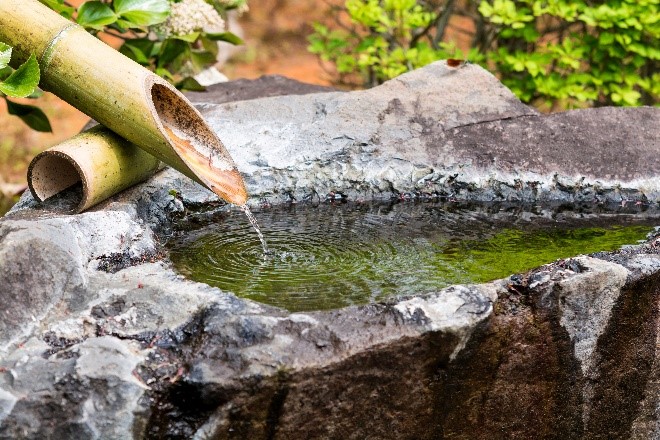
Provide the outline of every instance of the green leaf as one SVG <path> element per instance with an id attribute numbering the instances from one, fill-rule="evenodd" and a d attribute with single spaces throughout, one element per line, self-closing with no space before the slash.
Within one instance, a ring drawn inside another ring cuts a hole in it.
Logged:
<path id="1" fill-rule="evenodd" d="M 219 52 L 219 47 L 217 43 L 218 42 L 213 41 L 208 38 L 206 38 L 204 34 L 202 34 L 199 41 L 202 45 L 202 48 L 206 51 L 212 54 L 216 59 Z"/>
<path id="2" fill-rule="evenodd" d="M 170 12 L 170 6 L 168 0 L 114 0 L 114 8 L 116 13 L 122 18 L 138 26 L 151 26 L 162 22 L 166 20 Z"/>
<path id="3" fill-rule="evenodd" d="M 149 65 L 149 58 L 138 48 L 125 43 L 119 48 L 119 52 L 129 58 L 138 63 L 142 65 Z"/>
<path id="4" fill-rule="evenodd" d="M 0 42 L 0 69 L 4 69 L 8 64 L 11 58 L 12 51 L 12 47 L 4 43 Z"/>
<path id="5" fill-rule="evenodd" d="M 127 32 L 130 28 L 134 26 L 132 22 L 118 18 L 117 20 L 111 27 L 117 30 L 121 33 L 123 33 Z"/>
<path id="6" fill-rule="evenodd" d="M 169 80 L 173 80 L 174 78 L 173 74 L 168 70 L 164 68 L 159 68 L 156 68 L 155 73 L 160 76 L 164 78 Z"/>
<path id="7" fill-rule="evenodd" d="M 327 36 L 329 32 L 328 28 L 320 23 L 315 22 L 311 24 L 316 34 L 322 37 L 323 36 Z"/>
<path id="8" fill-rule="evenodd" d="M 104 26 L 114 23 L 117 19 L 117 17 L 110 7 L 100 1 L 89 1 L 82 4 L 78 10 L 77 23 L 85 27 L 98 30 L 102 30 Z"/>
<path id="9" fill-rule="evenodd" d="M 356 52 L 362 52 L 375 45 L 376 37 L 372 36 L 370 36 L 361 40 L 355 49 Z M 342 44 L 336 47 L 342 47 L 346 45 L 346 42 L 343 40 L 339 40 Z"/>
<path id="10" fill-rule="evenodd" d="M 63 0 L 38 0 L 43 4 L 47 6 L 61 15 L 68 19 L 71 19 L 76 9 L 65 4 Z"/>
<path id="11" fill-rule="evenodd" d="M 534 27 L 528 26 L 523 31 L 523 38 L 528 42 L 532 42 L 536 41 L 539 37 L 539 33 L 537 31 Z"/>
<path id="12" fill-rule="evenodd" d="M 638 102 L 641 96 L 640 93 L 634 90 L 627 90 L 622 93 L 622 100 L 625 105 L 634 106 L 634 105 L 638 105 Z"/>
<path id="13" fill-rule="evenodd" d="M 604 32 L 599 35 L 599 44 L 604 45 L 608 45 L 613 43 L 614 41 L 614 36 L 612 33 L 608 32 Z"/>
<path id="14" fill-rule="evenodd" d="M 150 61 L 150 57 L 152 56 L 155 42 L 145 38 L 135 39 L 126 40 L 120 49 L 120 52 L 137 62 L 141 64 L 148 65 Z"/>
<path id="15" fill-rule="evenodd" d="M 195 42 L 200 35 L 200 32 L 194 32 L 189 34 L 183 35 L 177 35 L 172 37 L 186 42 L 191 43 Z"/>
<path id="16" fill-rule="evenodd" d="M 163 42 L 159 55 L 158 66 L 163 67 L 179 58 L 184 56 L 190 51 L 189 44 L 181 40 L 175 39 L 168 39 Z"/>
<path id="17" fill-rule="evenodd" d="M 40 80 L 40 75 L 39 66 L 33 53 L 28 60 L 17 69 L 4 81 L 0 83 L 0 91 L 8 96 L 17 97 L 25 97 L 31 94 L 37 86 Z"/>
<path id="18" fill-rule="evenodd" d="M 220 33 L 208 33 L 204 34 L 210 39 L 216 41 L 224 41 L 236 45 L 240 45 L 244 43 L 242 39 L 236 35 L 230 32 L 224 32 Z"/>
<path id="19" fill-rule="evenodd" d="M 187 77 L 175 85 L 177 89 L 181 90 L 194 91 L 204 91 L 207 89 L 203 86 L 196 80 L 192 77 Z"/>
<path id="20" fill-rule="evenodd" d="M 47 117 L 43 111 L 37 107 L 29 105 L 25 105 L 13 102 L 8 99 L 6 99 L 8 114 L 17 116 L 21 119 L 31 128 L 37 131 L 44 132 L 52 132 L 51 126 Z"/>
<path id="21" fill-rule="evenodd" d="M 0 69 L 0 81 L 1 81 L 7 78 L 14 70 L 14 69 L 9 66 L 5 66 L 4 68 Z"/>
<path id="22" fill-rule="evenodd" d="M 199 72 L 208 66 L 214 65 L 217 61 L 216 56 L 210 52 L 204 51 L 191 51 L 190 58 L 195 71 Z"/>

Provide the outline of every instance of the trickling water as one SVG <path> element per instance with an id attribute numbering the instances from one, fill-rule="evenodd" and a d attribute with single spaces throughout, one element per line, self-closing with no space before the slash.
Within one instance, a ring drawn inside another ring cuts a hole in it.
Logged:
<path id="1" fill-rule="evenodd" d="M 555 210 L 523 210 L 519 208 L 485 206 L 459 207 L 451 205 L 401 203 L 394 205 L 323 205 L 316 207 L 301 206 L 273 208 L 259 211 L 259 223 L 268 230 L 269 258 L 265 258 L 253 230 L 236 211 L 190 216 L 191 223 L 179 225 L 184 229 L 169 241 L 170 258 L 179 272 L 197 281 L 204 282 L 240 296 L 275 305 L 294 311 L 329 309 L 381 300 L 396 296 L 421 294 L 434 291 L 452 284 L 485 282 L 525 271 L 560 258 L 614 249 L 643 239 L 660 221 L 659 212 L 579 212 Z M 198 226 L 205 215 L 209 226 Z"/>
<path id="2" fill-rule="evenodd" d="M 263 249 L 264 255 L 269 255 L 269 250 L 267 244 L 259 226 L 256 219 L 249 208 L 247 204 L 239 206 L 243 211 L 247 217 L 250 223 L 256 232 L 261 243 Z"/>

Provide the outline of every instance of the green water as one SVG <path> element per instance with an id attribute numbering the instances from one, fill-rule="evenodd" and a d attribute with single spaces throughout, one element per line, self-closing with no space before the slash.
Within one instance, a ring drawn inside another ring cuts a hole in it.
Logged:
<path id="1" fill-rule="evenodd" d="M 458 209 L 400 204 L 391 206 L 366 205 L 352 206 L 327 206 L 268 210 L 255 213 L 270 250 L 270 255 L 264 255 L 259 239 L 241 211 L 225 213 L 199 229 L 192 230 L 188 224 L 168 242 L 171 260 L 179 272 L 194 280 L 204 282 L 243 297 L 297 311 L 329 309 L 381 300 L 392 296 L 420 294 L 458 283 L 480 283 L 522 272 L 557 259 L 600 251 L 614 250 L 625 244 L 634 244 L 644 239 L 660 221 L 658 217 L 626 214 L 571 214 L 548 211 L 531 212 Z"/>

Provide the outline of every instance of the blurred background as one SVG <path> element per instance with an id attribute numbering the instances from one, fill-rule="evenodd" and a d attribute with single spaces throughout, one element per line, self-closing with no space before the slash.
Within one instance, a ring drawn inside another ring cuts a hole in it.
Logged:
<path id="1" fill-rule="evenodd" d="M 574 108 L 607 105 L 658 105 L 659 18 L 657 1 L 625 1 L 595 5 L 591 1 L 557 2 L 500 0 L 486 1 L 456 0 L 259 0 L 168 0 L 144 1 L 152 7 L 160 2 L 173 8 L 167 21 L 147 26 L 137 22 L 131 31 L 130 15 L 117 10 L 112 0 L 91 1 L 86 7 L 83 0 L 39 0 L 75 20 L 105 41 L 168 79 L 180 88 L 193 90 L 200 85 L 190 78 L 213 63 L 229 80 L 277 74 L 305 82 L 348 89 L 371 87 L 440 58 L 456 58 L 480 64 L 494 73 L 524 101 L 546 112 Z M 35 99 L 11 98 L 13 102 L 40 107 L 49 119 L 53 132 L 36 131 L 8 112 L 6 106 L 0 103 L 0 215 L 6 212 L 26 186 L 26 168 L 33 156 L 47 148 L 78 133 L 90 119 L 49 92 Z M 203 28 L 204 24 L 190 25 L 195 37 L 182 38 L 171 18 L 187 4 L 189 9 L 204 3 L 214 6 L 224 21 L 224 33 Z M 106 11 L 115 19 L 124 19 L 122 26 L 97 19 Z M 221 44 L 217 50 L 215 41 L 238 43 L 233 34 L 243 39 L 242 44 Z M 158 39 L 156 50 L 151 40 Z"/>

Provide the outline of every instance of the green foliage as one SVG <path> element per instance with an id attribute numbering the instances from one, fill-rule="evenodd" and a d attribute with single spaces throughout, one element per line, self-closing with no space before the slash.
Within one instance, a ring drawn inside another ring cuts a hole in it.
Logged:
<path id="1" fill-rule="evenodd" d="M 43 4 L 47 6 L 61 15 L 68 19 L 72 19 L 73 15 L 76 11 L 75 8 L 67 4 L 66 4 L 64 0 L 38 0 Z"/>
<path id="2" fill-rule="evenodd" d="M 102 30 L 105 26 L 116 22 L 118 18 L 114 11 L 107 5 L 99 1 L 89 1 L 82 4 L 78 10 L 77 18 L 76 19 L 77 23 L 84 27 L 96 30 Z"/>
<path id="3" fill-rule="evenodd" d="M 4 43 L 0 42 L 0 94 L 6 102 L 9 114 L 18 116 L 28 125 L 32 128 L 38 131 L 52 131 L 46 115 L 41 110 L 34 106 L 16 103 L 8 99 L 8 97 L 22 98 L 36 96 L 36 93 L 40 78 L 40 71 L 39 66 L 34 55 L 32 55 L 22 64 L 16 70 L 12 69 L 9 65 L 12 53 L 12 48 Z"/>
<path id="4" fill-rule="evenodd" d="M 350 18 L 350 27 L 346 29 L 331 30 L 326 26 L 318 23 L 314 25 L 315 32 L 309 38 L 310 43 L 309 50 L 320 56 L 322 60 L 335 63 L 342 82 L 346 82 L 351 74 L 359 73 L 366 85 L 375 85 L 406 72 L 423 66 L 437 59 L 456 54 L 457 50 L 452 45 L 443 43 L 435 47 L 429 42 L 422 39 L 438 18 L 438 14 L 424 8 L 414 0 L 347 0 L 345 6 Z"/>
<path id="5" fill-rule="evenodd" d="M 38 85 L 40 77 L 40 73 L 39 66 L 33 53 L 28 60 L 11 73 L 4 80 L 0 82 L 0 92 L 9 96 L 22 98 L 31 95 Z"/>
<path id="6" fill-rule="evenodd" d="M 27 61 L 14 70 L 9 65 L 12 54 L 12 48 L 7 44 L 0 42 L 0 92 L 5 95 L 21 98 L 30 95 L 37 88 L 40 78 L 40 72 L 38 64 L 34 55 L 31 55 Z"/>
<path id="7" fill-rule="evenodd" d="M 216 23 L 222 23 L 222 16 L 230 9 L 245 6 L 245 0 L 237 0 L 232 2 L 213 0 L 201 0 L 196 2 L 192 0 L 97 0 L 84 2 L 77 10 L 68 6 L 64 0 L 41 0 L 48 6 L 69 18 L 75 17 L 75 21 L 94 35 L 109 34 L 124 40 L 120 48 L 120 52 L 165 78 L 182 90 L 205 90 L 193 77 L 206 68 L 215 64 L 218 52 L 217 41 L 224 41 L 234 44 L 242 44 L 242 40 L 230 32 L 207 31 L 204 26 L 208 23 L 198 21 L 201 15 L 209 22 L 214 18 Z M 199 4 L 206 6 L 206 10 L 200 10 Z M 172 20 L 177 24 L 169 24 Z"/>
<path id="8" fill-rule="evenodd" d="M 10 61 L 12 53 L 12 48 L 8 45 L 4 43 L 0 43 L 0 69 L 3 69 L 7 67 Z"/>
<path id="9" fill-rule="evenodd" d="M 566 108 L 589 105 L 630 105 L 657 104 L 660 90 L 660 74 L 658 70 L 660 25 L 657 0 L 617 0 L 605 3 L 599 2 L 556 0 L 504 0 L 464 1 L 459 9 L 455 0 L 445 0 L 442 4 L 412 0 L 346 0 L 343 10 L 350 18 L 350 24 L 340 23 L 344 29 L 333 29 L 317 23 L 311 36 L 309 49 L 324 61 L 334 63 L 340 82 L 358 73 L 364 85 L 371 86 L 441 58 L 464 56 L 443 40 L 452 16 L 473 17 L 472 47 L 466 57 L 493 70 L 500 78 L 521 100 L 549 108 Z"/>
<path id="10" fill-rule="evenodd" d="M 119 20 L 122 20 L 121 24 L 126 24 L 128 27 L 133 26 L 149 26 L 161 23 L 166 19 L 170 12 L 169 3 L 165 0 L 113 0 L 114 7 Z"/>
<path id="11" fill-rule="evenodd" d="M 488 54 L 489 62 L 501 76 L 504 83 L 514 91 L 523 101 L 543 103 L 549 106 L 559 102 L 564 107 L 573 107 L 585 103 L 593 105 L 639 105 L 656 103 L 660 90 L 658 68 L 660 27 L 657 0 L 619 0 L 602 4 L 583 1 L 495 0 L 481 2 L 478 10 L 499 36 Z"/>
<path id="12" fill-rule="evenodd" d="M 51 132 L 52 130 L 49 120 L 43 111 L 37 107 L 29 105 L 26 105 L 6 100 L 9 114 L 17 116 L 23 120 L 29 127 L 37 131 L 44 132 Z"/>

